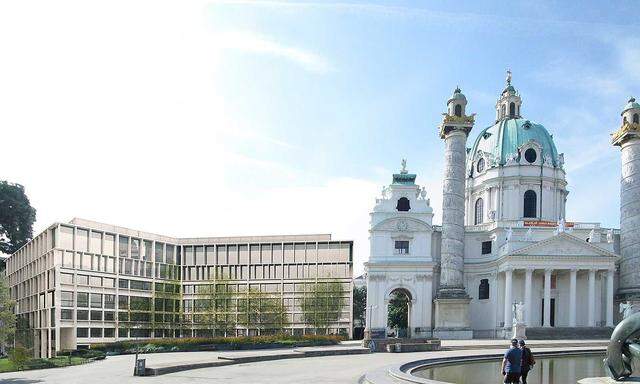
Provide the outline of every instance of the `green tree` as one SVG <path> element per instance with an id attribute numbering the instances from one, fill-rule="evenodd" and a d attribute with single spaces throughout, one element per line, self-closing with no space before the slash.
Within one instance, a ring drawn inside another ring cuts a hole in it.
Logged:
<path id="1" fill-rule="evenodd" d="M 395 291 L 389 301 L 388 310 L 388 327 L 396 329 L 406 329 L 408 326 L 408 311 L 409 299 L 407 295 L 403 292 Z"/>
<path id="2" fill-rule="evenodd" d="M 30 240 L 33 236 L 32 227 L 36 217 L 36 211 L 31 205 L 22 185 L 18 184 L 13 184 L 6 181 L 0 181 L 0 253 L 12 254 Z"/>
<path id="3" fill-rule="evenodd" d="M 345 300 L 345 293 L 342 288 L 342 284 L 336 280 L 331 280 L 327 282 L 317 282 L 313 284 L 308 284 L 302 300 L 302 310 L 305 323 L 315 328 L 316 332 L 322 330 L 326 333 L 330 325 L 338 321 L 344 308 Z"/>
<path id="4" fill-rule="evenodd" d="M 9 287 L 7 282 L 7 278 L 4 273 L 0 273 L 0 346 L 6 346 L 12 338 L 15 333 L 16 327 L 16 317 L 14 311 L 15 301 L 11 299 Z"/>
<path id="5" fill-rule="evenodd" d="M 366 315 L 366 301 L 367 291 L 366 286 L 356 287 L 354 285 L 353 292 L 353 312 L 354 324 L 358 324 L 360 326 L 365 326 L 366 324 L 365 313 Z"/>
<path id="6" fill-rule="evenodd" d="M 267 331 L 273 333 L 280 333 L 288 324 L 288 317 L 286 309 L 279 294 L 269 294 L 255 289 L 251 289 L 238 298 L 238 323 L 248 329 L 257 329 L 261 335 Z"/>

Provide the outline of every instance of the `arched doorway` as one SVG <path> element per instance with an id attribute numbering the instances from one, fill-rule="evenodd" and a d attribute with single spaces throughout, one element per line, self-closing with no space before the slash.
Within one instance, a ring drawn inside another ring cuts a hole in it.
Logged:
<path id="1" fill-rule="evenodd" d="M 411 313 L 411 305 L 412 299 L 411 294 L 406 288 L 397 288 L 392 290 L 389 296 L 387 315 L 387 331 L 389 336 L 403 338 L 407 338 L 411 337 L 410 332 L 411 327 L 410 323 Z"/>

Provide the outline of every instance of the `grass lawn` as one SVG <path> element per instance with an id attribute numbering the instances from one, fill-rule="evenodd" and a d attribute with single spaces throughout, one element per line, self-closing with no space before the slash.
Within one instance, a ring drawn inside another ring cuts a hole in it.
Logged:
<path id="1" fill-rule="evenodd" d="M 81 364 L 89 360 L 81 357 L 72 357 L 69 364 L 69 357 L 57 357 L 55 358 L 47 359 L 47 361 L 58 367 Z M 13 363 L 7 358 L 2 358 L 0 361 L 0 373 L 5 372 L 9 372 L 17 370 Z"/>

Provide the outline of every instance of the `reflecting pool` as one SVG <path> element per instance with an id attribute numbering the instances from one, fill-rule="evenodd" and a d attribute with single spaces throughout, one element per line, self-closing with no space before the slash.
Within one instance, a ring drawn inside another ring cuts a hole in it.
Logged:
<path id="1" fill-rule="evenodd" d="M 529 371 L 528 384 L 575 384 L 578 380 L 588 377 L 599 377 L 606 376 L 603 364 L 604 355 L 586 355 L 580 356 L 538 358 L 533 370 Z M 413 375 L 424 378 L 459 384 L 481 384 L 502 383 L 501 361 L 492 361 L 464 363 L 455 365 L 441 366 L 413 371 Z"/>

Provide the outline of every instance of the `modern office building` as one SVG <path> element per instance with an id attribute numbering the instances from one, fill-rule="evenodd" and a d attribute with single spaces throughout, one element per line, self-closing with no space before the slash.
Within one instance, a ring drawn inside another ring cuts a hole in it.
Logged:
<path id="1" fill-rule="evenodd" d="M 341 297 L 339 309 L 335 307 L 335 300 L 328 300 L 322 305 L 315 303 L 317 312 L 327 311 L 327 318 L 338 319 L 326 325 L 329 333 L 350 335 L 352 327 L 351 290 L 353 259 L 353 241 L 333 241 L 330 235 L 298 235 L 239 237 L 174 238 L 81 219 L 74 219 L 67 223 L 54 223 L 7 259 L 7 272 L 12 298 L 16 300 L 16 312 L 21 324 L 28 325 L 36 356 L 51 357 L 55 352 L 93 343 L 140 338 L 254 335 L 281 332 L 304 334 L 316 329 L 309 323 L 309 310 L 304 308 L 305 298 L 315 291 L 317 296 Z"/>

